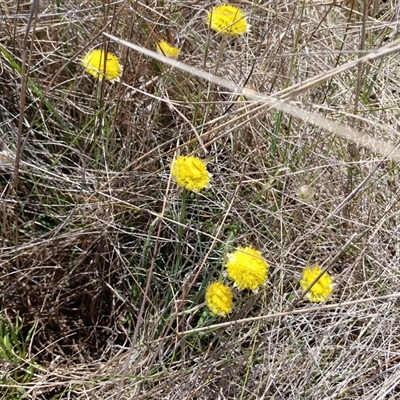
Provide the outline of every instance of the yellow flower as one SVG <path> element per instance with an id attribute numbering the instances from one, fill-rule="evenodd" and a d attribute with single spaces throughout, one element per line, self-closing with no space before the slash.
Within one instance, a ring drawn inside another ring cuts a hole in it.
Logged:
<path id="1" fill-rule="evenodd" d="M 82 59 L 82 64 L 85 68 L 87 72 L 100 80 L 104 78 L 111 81 L 118 80 L 122 73 L 122 67 L 117 56 L 112 53 L 103 51 L 102 49 L 95 49 L 85 54 Z"/>
<path id="2" fill-rule="evenodd" d="M 180 51 L 180 49 L 171 45 L 165 40 L 160 40 L 162 41 L 158 42 L 156 47 L 159 54 L 162 54 L 169 58 L 177 60 L 176 59 L 178 58 Z"/>
<path id="3" fill-rule="evenodd" d="M 215 281 L 208 286 L 206 290 L 205 296 L 205 300 L 206 304 L 212 313 L 222 316 L 226 316 L 232 309 L 233 305 L 233 293 L 230 287 L 224 284 L 220 281 Z"/>
<path id="4" fill-rule="evenodd" d="M 261 252 L 251 247 L 243 247 L 239 246 L 233 253 L 228 254 L 228 260 L 226 264 L 227 272 L 228 275 L 240 289 L 249 289 L 254 290 L 264 283 L 267 278 L 267 276 L 269 265 L 262 256 Z"/>
<path id="5" fill-rule="evenodd" d="M 210 28 L 219 33 L 230 35 L 239 35 L 244 33 L 248 31 L 249 27 L 246 17 L 245 13 L 239 8 L 233 5 L 229 4 L 222 4 L 214 7 L 212 11 L 207 13 L 207 23 L 210 27 Z"/>
<path id="6" fill-rule="evenodd" d="M 332 292 L 334 287 L 333 280 L 327 271 L 319 279 L 311 288 L 307 293 L 306 296 L 311 302 L 325 302 Z M 309 266 L 304 269 L 301 276 L 300 283 L 301 288 L 303 291 L 307 290 L 320 273 L 323 271 L 318 265 L 311 267 Z"/>
<path id="7" fill-rule="evenodd" d="M 202 189 L 207 186 L 210 182 L 211 175 L 206 168 L 206 163 L 197 157 L 193 156 L 178 156 L 172 164 L 171 171 L 172 176 L 179 186 L 187 189 L 196 192 Z"/>

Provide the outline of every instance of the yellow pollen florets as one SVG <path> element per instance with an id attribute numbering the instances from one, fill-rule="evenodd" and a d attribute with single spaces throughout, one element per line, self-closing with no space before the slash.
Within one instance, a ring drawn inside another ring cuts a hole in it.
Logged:
<path id="1" fill-rule="evenodd" d="M 180 52 L 180 49 L 171 45 L 165 40 L 160 40 L 162 41 L 158 42 L 156 48 L 158 53 L 164 55 L 169 58 L 177 60 Z"/>
<path id="2" fill-rule="evenodd" d="M 239 248 L 232 253 L 228 254 L 228 260 L 226 264 L 227 272 L 228 275 L 240 289 L 248 289 L 255 290 L 264 283 L 267 278 L 269 265 L 262 256 L 261 252 L 251 247 L 237 247 Z"/>
<path id="3" fill-rule="evenodd" d="M 249 27 L 245 13 L 239 8 L 233 5 L 229 4 L 222 4 L 214 7 L 211 11 L 207 13 L 207 23 L 210 27 L 210 28 L 219 33 L 230 35 L 239 35 L 244 33 L 248 31 Z"/>
<path id="4" fill-rule="evenodd" d="M 322 302 L 326 301 L 331 294 L 333 290 L 334 285 L 333 280 L 329 273 L 326 271 L 310 289 L 306 294 L 306 297 L 312 302 Z M 301 276 L 300 282 L 301 290 L 306 291 L 323 270 L 317 265 L 314 266 L 309 266 L 304 269 Z"/>
<path id="5" fill-rule="evenodd" d="M 82 64 L 88 73 L 101 80 L 104 78 L 107 80 L 112 81 L 119 80 L 122 73 L 122 67 L 117 56 L 110 52 L 106 52 L 101 49 L 96 49 L 89 52 L 83 56 L 82 60 Z"/>
<path id="6" fill-rule="evenodd" d="M 207 287 L 205 295 L 205 300 L 206 304 L 212 313 L 222 316 L 226 316 L 232 309 L 233 305 L 233 293 L 231 288 L 224 284 L 220 280 L 212 283 Z"/>
<path id="7" fill-rule="evenodd" d="M 173 178 L 179 186 L 195 192 L 199 191 L 205 187 L 210 183 L 211 174 L 207 170 L 206 163 L 199 158 L 194 156 L 178 156 L 172 164 L 171 169 L 171 173 Z"/>

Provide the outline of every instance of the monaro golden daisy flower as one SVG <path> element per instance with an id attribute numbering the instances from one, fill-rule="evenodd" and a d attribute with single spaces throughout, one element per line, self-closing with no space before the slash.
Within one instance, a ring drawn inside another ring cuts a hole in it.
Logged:
<path id="1" fill-rule="evenodd" d="M 306 294 L 306 297 L 312 302 L 325 302 L 331 294 L 333 290 L 334 285 L 333 280 L 329 273 L 325 272 L 311 288 Z M 306 291 L 323 270 L 317 265 L 314 266 L 309 266 L 304 269 L 301 276 L 300 282 L 301 290 Z"/>
<path id="2" fill-rule="evenodd" d="M 269 265 L 262 256 L 261 252 L 251 247 L 239 247 L 232 253 L 228 254 L 228 260 L 226 264 L 227 272 L 228 275 L 240 289 L 248 289 L 255 290 L 265 282 L 268 273 Z"/>
<path id="3" fill-rule="evenodd" d="M 176 59 L 178 58 L 180 51 L 180 49 L 171 45 L 165 40 L 160 40 L 157 44 L 156 48 L 158 53 L 164 55 L 169 58 L 177 60 Z"/>
<path id="4" fill-rule="evenodd" d="M 224 284 L 220 281 L 215 281 L 208 286 L 206 290 L 205 296 L 205 300 L 206 304 L 212 313 L 222 316 L 226 316 L 232 309 L 233 305 L 233 293 L 231 288 Z"/>
<path id="5" fill-rule="evenodd" d="M 178 156 L 172 164 L 171 169 L 171 173 L 173 178 L 180 187 L 185 188 L 192 191 L 197 192 L 207 186 L 210 182 L 211 174 L 207 170 L 206 163 L 199 158 L 194 156 Z"/>
<path id="6" fill-rule="evenodd" d="M 85 54 L 82 59 L 82 64 L 88 73 L 101 80 L 104 78 L 110 81 L 114 81 L 119 79 L 122 73 L 122 67 L 117 56 L 110 52 L 106 52 L 101 49 L 95 49 Z"/>
<path id="7" fill-rule="evenodd" d="M 214 7 L 211 11 L 207 13 L 207 23 L 210 27 L 212 29 L 218 33 L 230 35 L 239 35 L 244 33 L 248 31 L 249 27 L 245 13 L 239 8 L 233 5 L 229 4 L 222 4 Z"/>

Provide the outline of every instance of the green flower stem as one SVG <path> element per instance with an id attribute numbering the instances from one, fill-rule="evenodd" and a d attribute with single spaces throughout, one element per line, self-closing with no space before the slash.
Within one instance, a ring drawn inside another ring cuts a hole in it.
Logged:
<path id="1" fill-rule="evenodd" d="M 183 235 L 184 227 L 186 223 L 186 214 L 187 198 L 187 194 L 188 192 L 186 188 L 183 188 L 182 193 L 182 199 L 180 216 L 179 221 L 180 223 L 178 227 L 178 237 L 177 256 L 175 264 L 175 274 L 177 271 L 177 269 L 181 267 L 182 259 L 182 247 Z"/>

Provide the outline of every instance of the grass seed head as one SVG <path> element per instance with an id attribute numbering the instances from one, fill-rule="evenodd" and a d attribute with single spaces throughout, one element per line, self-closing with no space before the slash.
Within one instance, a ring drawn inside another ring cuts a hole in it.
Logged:
<path id="1" fill-rule="evenodd" d="M 309 202 L 309 201 L 313 200 L 313 199 L 315 195 L 315 191 L 311 186 L 307 185 L 301 185 L 296 191 L 297 194 L 299 199 L 305 202 Z"/>

